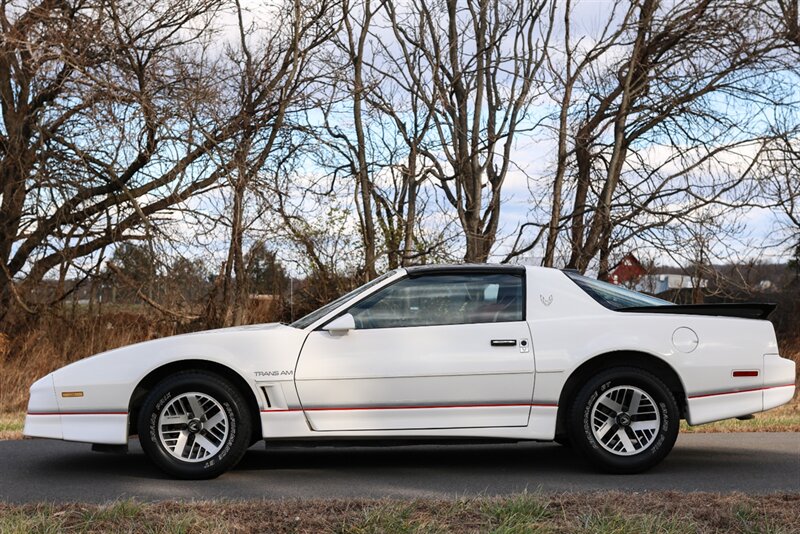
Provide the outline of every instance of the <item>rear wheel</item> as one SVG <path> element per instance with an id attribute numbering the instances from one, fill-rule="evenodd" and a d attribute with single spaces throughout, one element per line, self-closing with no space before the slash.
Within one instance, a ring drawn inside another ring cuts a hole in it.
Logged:
<path id="1" fill-rule="evenodd" d="M 217 375 L 200 371 L 189 371 L 166 379 L 157 385 L 146 398 L 140 411 L 138 424 L 140 441 L 143 449 L 148 456 L 159 468 L 176 477 L 187 479 L 202 479 L 216 477 L 235 466 L 248 448 L 252 431 L 248 406 L 241 393 L 231 384 Z"/>
<path id="2" fill-rule="evenodd" d="M 628 367 L 620 367 L 607 370 L 588 380 L 578 392 L 568 414 L 569 439 L 575 448 L 595 465 L 606 471 L 616 473 L 635 473 L 647 470 L 663 460 L 673 447 L 679 431 L 679 414 L 676 402 L 671 392 L 657 377 L 641 369 Z"/>

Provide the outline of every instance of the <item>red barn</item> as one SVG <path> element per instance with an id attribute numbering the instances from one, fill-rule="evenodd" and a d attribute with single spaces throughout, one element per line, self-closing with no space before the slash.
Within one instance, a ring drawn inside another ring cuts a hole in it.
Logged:
<path id="1" fill-rule="evenodd" d="M 612 283 L 619 285 L 630 285 L 631 282 L 634 282 L 646 274 L 646 270 L 632 253 L 627 253 L 615 269 L 610 272 L 608 280 Z"/>

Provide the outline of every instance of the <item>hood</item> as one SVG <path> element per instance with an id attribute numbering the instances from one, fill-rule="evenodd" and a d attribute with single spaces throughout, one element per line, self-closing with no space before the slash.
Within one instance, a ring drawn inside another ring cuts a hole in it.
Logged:
<path id="1" fill-rule="evenodd" d="M 244 376 L 252 376 L 253 372 L 265 369 L 293 369 L 307 332 L 302 330 L 277 323 L 269 323 L 211 330 L 166 337 L 117 348 L 77 361 L 54 372 L 56 382 L 78 383 L 89 377 L 99 380 L 125 381 L 144 376 L 152 370 L 167 364 L 184 360 L 203 360 L 219 363 L 239 372 Z"/>

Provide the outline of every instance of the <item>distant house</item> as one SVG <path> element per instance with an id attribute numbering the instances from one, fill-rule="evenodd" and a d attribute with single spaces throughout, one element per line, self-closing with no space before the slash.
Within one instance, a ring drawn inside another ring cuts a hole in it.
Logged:
<path id="1" fill-rule="evenodd" d="M 680 294 L 684 290 L 690 290 L 695 288 L 696 278 L 685 274 L 681 268 L 661 267 L 656 267 L 649 270 L 643 266 L 633 253 L 627 253 L 619 264 L 609 275 L 609 281 L 614 284 L 623 286 L 654 295 L 660 295 L 668 292 Z M 708 288 L 708 280 L 700 279 L 697 283 L 697 287 Z"/>
<path id="2" fill-rule="evenodd" d="M 612 270 L 609 276 L 609 280 L 612 284 L 630 286 L 636 282 L 648 272 L 633 254 L 628 252 L 616 268 Z"/>
<path id="3" fill-rule="evenodd" d="M 695 288 L 695 279 L 690 276 L 682 274 L 666 273 L 664 274 L 651 274 L 643 276 L 639 279 L 634 287 L 637 291 L 642 291 L 656 295 L 671 291 Z M 698 282 L 697 287 L 704 288 L 708 288 L 708 280 L 701 278 Z"/>

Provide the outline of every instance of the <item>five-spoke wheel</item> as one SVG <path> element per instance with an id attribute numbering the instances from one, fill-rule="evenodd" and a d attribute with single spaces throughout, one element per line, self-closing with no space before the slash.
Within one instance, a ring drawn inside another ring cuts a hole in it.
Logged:
<path id="1" fill-rule="evenodd" d="M 641 369 L 629 367 L 619 367 L 604 371 L 587 380 L 576 396 L 567 415 L 569 439 L 579 451 L 597 466 L 607 471 L 619 473 L 633 473 L 646 470 L 662 460 L 672 448 L 677 437 L 680 416 L 674 397 L 670 391 L 657 377 Z"/>
<path id="2" fill-rule="evenodd" d="M 201 371 L 191 371 L 178 374 L 166 379 L 157 385 L 146 398 L 139 412 L 138 426 L 140 441 L 145 452 L 161 469 L 177 477 L 194 479 L 215 477 L 231 468 L 239 461 L 250 444 L 251 430 L 251 420 L 247 403 L 240 392 L 231 384 L 219 376 Z"/>
<path id="3" fill-rule="evenodd" d="M 606 450 L 617 455 L 628 456 L 636 454 L 648 448 L 655 440 L 661 420 L 657 407 L 652 397 L 640 388 L 632 386 L 617 386 L 602 393 L 592 406 L 591 417 L 593 437 Z"/>
<path id="4" fill-rule="evenodd" d="M 189 392 L 180 395 L 168 403 L 160 413 L 158 423 L 160 443 L 177 459 L 189 462 L 200 462 L 212 457 L 220 451 L 227 440 L 229 432 L 229 419 L 222 405 L 215 399 L 205 394 L 197 392 Z"/>

